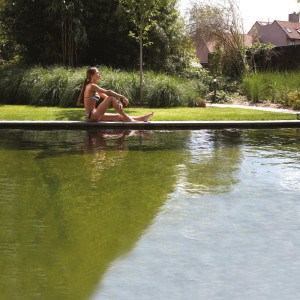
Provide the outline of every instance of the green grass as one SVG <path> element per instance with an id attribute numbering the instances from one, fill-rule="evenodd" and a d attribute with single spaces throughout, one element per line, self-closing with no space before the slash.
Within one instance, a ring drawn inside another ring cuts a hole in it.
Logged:
<path id="1" fill-rule="evenodd" d="M 229 108 L 220 108 L 211 107 L 207 108 L 163 108 L 150 110 L 149 108 L 126 108 L 125 110 L 127 114 L 135 116 L 146 114 L 154 110 L 154 117 L 150 120 L 157 121 L 214 121 L 218 120 L 222 121 L 231 120 L 292 120 L 296 119 L 296 115 L 274 112 L 253 110 L 251 109 Z M 0 108 L 0 120 L 84 120 L 84 108 L 69 108 L 47 107 L 39 107 L 19 105 L 2 105 Z M 108 112 L 114 112 L 112 110 Z"/>

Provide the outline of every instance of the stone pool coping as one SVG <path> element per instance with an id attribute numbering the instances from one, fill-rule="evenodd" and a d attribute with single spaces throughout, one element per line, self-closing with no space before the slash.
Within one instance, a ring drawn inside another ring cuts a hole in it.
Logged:
<path id="1" fill-rule="evenodd" d="M 212 129 L 228 129 L 232 128 L 241 129 L 251 129 L 274 128 L 300 128 L 300 120 L 278 120 L 274 121 L 162 121 L 140 122 L 130 123 L 132 122 L 97 122 L 75 121 L 0 121 L 0 129 L 16 129 L 39 130 L 90 130 L 113 129 L 128 129 L 151 130 L 167 130 Z"/>

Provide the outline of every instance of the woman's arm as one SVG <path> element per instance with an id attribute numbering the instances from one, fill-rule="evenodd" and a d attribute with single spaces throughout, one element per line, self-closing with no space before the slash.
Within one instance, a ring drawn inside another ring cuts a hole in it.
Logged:
<path id="1" fill-rule="evenodd" d="M 121 98 L 126 106 L 129 102 L 127 98 L 126 97 L 111 90 L 107 90 L 100 87 L 96 84 L 91 84 L 92 89 L 97 92 L 101 95 L 102 94 L 112 96 L 117 98 Z"/>

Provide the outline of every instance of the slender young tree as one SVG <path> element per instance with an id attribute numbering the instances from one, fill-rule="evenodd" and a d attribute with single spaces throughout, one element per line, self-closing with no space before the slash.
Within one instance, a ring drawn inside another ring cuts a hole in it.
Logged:
<path id="1" fill-rule="evenodd" d="M 151 28 L 156 22 L 155 17 L 159 12 L 159 4 L 160 0 L 120 0 L 121 9 L 123 9 L 131 22 L 134 26 L 135 32 L 130 30 L 129 35 L 134 38 L 139 42 L 139 58 L 140 80 L 140 101 L 143 97 L 143 47 L 150 43 L 147 39 L 148 33 Z"/>

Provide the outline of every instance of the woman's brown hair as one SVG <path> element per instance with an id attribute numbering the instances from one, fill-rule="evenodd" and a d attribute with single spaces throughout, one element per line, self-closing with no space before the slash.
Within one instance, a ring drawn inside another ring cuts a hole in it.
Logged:
<path id="1" fill-rule="evenodd" d="M 83 86 L 77 101 L 77 105 L 82 106 L 84 105 L 84 94 L 86 86 L 91 82 L 91 76 L 95 74 L 97 72 L 97 68 L 95 67 L 89 67 L 87 70 L 86 74 L 86 78 L 83 84 Z"/>

